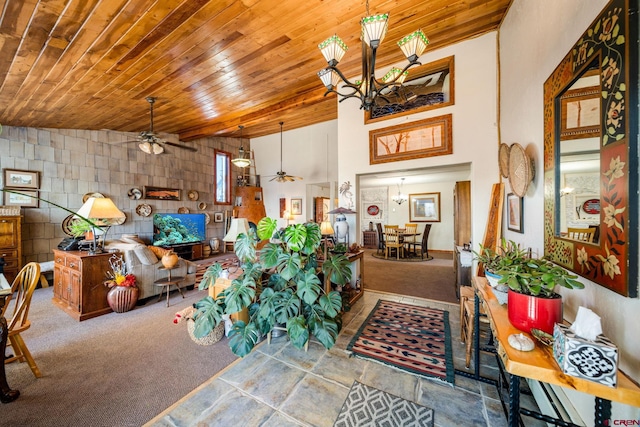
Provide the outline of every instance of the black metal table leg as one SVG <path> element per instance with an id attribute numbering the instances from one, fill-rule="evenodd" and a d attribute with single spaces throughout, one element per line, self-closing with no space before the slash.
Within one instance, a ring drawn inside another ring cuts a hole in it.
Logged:
<path id="1" fill-rule="evenodd" d="M 607 422 L 611 419 L 611 401 L 603 398 L 595 397 L 595 426 L 598 427 L 609 425 L 604 423 Z"/>
<path id="2" fill-rule="evenodd" d="M 510 375 L 509 384 L 509 402 L 508 425 L 510 427 L 518 427 L 520 419 L 519 412 L 520 414 L 520 377 L 516 375 Z"/>
<path id="3" fill-rule="evenodd" d="M 473 336 L 474 342 L 474 370 L 476 379 L 479 379 L 480 375 L 480 310 L 480 302 L 479 297 L 475 291 L 474 293 L 474 332 Z"/>
<path id="4" fill-rule="evenodd" d="M 11 402 L 17 399 L 20 394 L 18 390 L 12 390 L 9 386 L 6 379 L 4 359 L 8 335 L 8 327 L 6 319 L 4 317 L 0 317 L 0 353 L 2 356 L 2 360 L 0 360 L 0 402 L 5 403 Z"/>

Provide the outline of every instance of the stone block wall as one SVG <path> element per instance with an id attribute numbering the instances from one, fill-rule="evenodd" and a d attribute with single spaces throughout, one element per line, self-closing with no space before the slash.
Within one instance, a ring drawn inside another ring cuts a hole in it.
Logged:
<path id="1" fill-rule="evenodd" d="M 166 145 L 166 154 L 152 155 L 140 151 L 136 143 L 122 143 L 136 139 L 135 133 L 65 129 L 31 128 L 3 126 L 0 136 L 0 168 L 36 171 L 40 174 L 39 197 L 76 212 L 82 206 L 84 194 L 98 192 L 109 198 L 128 216 L 123 225 L 110 227 L 106 239 L 116 238 L 124 234 L 137 234 L 149 243 L 152 235 L 152 216 L 142 217 L 136 213 L 136 207 L 142 203 L 150 204 L 154 213 L 177 212 L 180 207 L 187 207 L 191 213 L 209 213 L 211 220 L 207 227 L 207 239 L 224 236 L 224 223 L 213 222 L 214 212 L 231 212 L 232 206 L 214 205 L 214 149 L 226 150 L 235 156 L 240 145 L 239 138 L 205 138 L 183 143 L 198 148 L 198 153 Z M 61 229 L 62 220 L 72 214 L 40 200 L 38 208 L 22 208 L 23 222 L 23 262 L 53 260 L 53 251 L 66 236 Z M 142 190 L 144 186 L 167 187 L 181 190 L 181 201 L 129 199 L 128 191 L 136 186 Z M 187 195 L 190 190 L 198 191 L 198 201 L 190 201 Z M 241 170 L 233 166 L 233 183 Z M 178 143 L 178 135 L 170 135 L 168 139 Z M 202 201 L 208 206 L 203 210 L 198 207 Z"/>

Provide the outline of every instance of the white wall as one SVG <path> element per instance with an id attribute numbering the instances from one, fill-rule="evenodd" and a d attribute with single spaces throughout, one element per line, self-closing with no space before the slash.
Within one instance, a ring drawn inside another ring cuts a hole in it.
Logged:
<path id="1" fill-rule="evenodd" d="M 538 171 L 542 170 L 543 146 L 543 83 L 606 4 L 605 0 L 582 1 L 578 0 L 536 0 L 514 0 L 500 31 L 501 97 L 500 116 L 502 142 L 519 142 L 535 160 Z M 577 308 L 582 305 L 591 309 L 601 316 L 604 333 L 618 346 L 620 359 L 619 366 L 636 381 L 640 381 L 640 340 L 635 326 L 640 308 L 640 299 L 625 298 L 585 279 L 586 289 L 577 291 L 563 290 L 565 319 L 574 321 Z M 536 173 L 535 180 L 529 188 L 524 201 L 524 235 L 506 231 L 506 237 L 534 249 L 534 253 L 543 254 L 543 200 L 544 194 L 542 173 Z M 614 419 L 640 419 L 640 409 L 614 404 Z M 589 421 L 593 415 L 593 397 L 582 394 L 575 398 L 576 404 Z"/>
<path id="2" fill-rule="evenodd" d="M 492 183 L 498 182 L 499 176 L 497 160 L 498 142 L 496 119 L 496 95 L 497 91 L 496 48 L 497 33 L 494 32 L 435 51 L 428 51 L 420 58 L 423 64 L 449 56 L 455 55 L 455 105 L 366 125 L 357 101 L 350 99 L 338 104 L 338 134 L 339 156 L 338 184 L 348 181 L 355 185 L 357 174 L 467 163 L 471 163 L 472 199 L 472 242 L 481 242 L 486 224 Z M 450 155 L 373 165 L 369 165 L 369 131 L 451 113 L 453 116 L 453 154 Z M 355 218 L 349 217 L 351 233 L 356 232 Z M 452 235 L 447 245 L 448 250 L 453 250 Z M 340 205 L 345 203 L 341 196 Z M 452 188 L 446 191 L 452 193 Z"/>
<path id="3" fill-rule="evenodd" d="M 291 198 L 303 198 L 303 210 L 301 215 L 296 215 L 290 223 L 302 223 L 313 217 L 313 212 L 306 193 L 308 184 L 336 181 L 337 161 L 337 122 L 334 120 L 288 131 L 286 121 L 283 126 L 282 145 L 282 168 L 288 175 L 299 176 L 304 180 L 280 183 L 271 180 L 280 169 L 280 133 L 269 135 L 262 137 L 251 139 L 251 146 L 256 159 L 256 173 L 261 176 L 261 185 L 263 189 L 266 213 L 268 217 L 277 218 L 280 226 L 286 226 L 286 221 L 280 218 L 279 198 L 285 198 L 289 210 Z"/>

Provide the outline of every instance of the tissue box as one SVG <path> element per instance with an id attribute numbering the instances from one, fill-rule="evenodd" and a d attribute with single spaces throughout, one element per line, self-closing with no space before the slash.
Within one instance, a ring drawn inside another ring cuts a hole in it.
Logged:
<path id="1" fill-rule="evenodd" d="M 571 331 L 567 326 L 555 323 L 554 334 L 553 354 L 555 359 L 564 373 L 572 376 L 589 380 L 611 387 L 617 387 L 617 374 L 618 352 L 617 347 L 608 339 L 602 335 L 598 336 L 594 342 L 581 338 Z"/>

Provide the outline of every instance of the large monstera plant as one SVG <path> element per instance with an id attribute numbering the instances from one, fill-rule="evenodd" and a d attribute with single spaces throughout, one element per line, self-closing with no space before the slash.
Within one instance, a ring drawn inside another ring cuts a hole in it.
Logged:
<path id="1" fill-rule="evenodd" d="M 328 349 L 334 345 L 341 326 L 342 299 L 338 291 L 326 293 L 320 274 L 338 285 L 344 285 L 351 280 L 350 261 L 343 255 L 334 255 L 326 260 L 319 269 L 316 254 L 321 242 L 320 228 L 316 223 L 294 224 L 278 231 L 276 219 L 262 218 L 257 227 L 257 240 L 253 230 L 249 230 L 249 235 L 241 234 L 235 244 L 235 251 L 240 261 L 243 273 L 227 288 L 214 299 L 208 296 L 196 303 L 195 326 L 194 336 L 204 338 L 221 320 L 223 315 L 238 312 L 245 308 L 249 309 L 249 322 L 236 321 L 230 333 L 230 346 L 233 353 L 241 357 L 249 354 L 257 343 L 277 325 L 285 325 L 290 340 L 295 347 L 302 349 L 313 334 Z M 215 281 L 221 268 L 211 267 L 210 281 Z M 256 248 L 258 241 L 269 239 L 268 243 L 258 252 Z"/>

